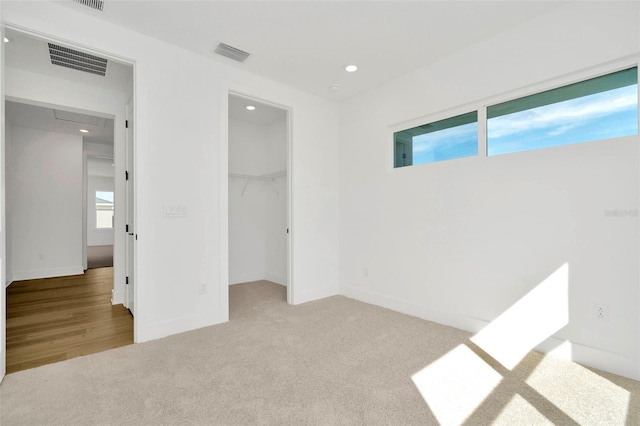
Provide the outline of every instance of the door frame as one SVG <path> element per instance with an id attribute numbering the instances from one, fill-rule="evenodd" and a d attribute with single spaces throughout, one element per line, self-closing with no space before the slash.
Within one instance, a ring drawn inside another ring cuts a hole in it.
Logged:
<path id="1" fill-rule="evenodd" d="M 223 132 L 221 143 L 220 168 L 221 172 L 220 181 L 221 207 L 220 222 L 221 235 L 225 237 L 220 239 L 221 243 L 221 284 L 224 288 L 221 293 L 227 296 L 221 298 L 222 306 L 221 312 L 226 313 L 226 321 L 228 319 L 229 258 L 229 222 L 228 218 L 229 200 L 228 192 L 229 184 L 228 170 L 229 154 L 229 134 L 228 130 L 229 116 L 228 97 L 233 96 L 268 105 L 286 111 L 286 183 L 287 201 L 286 212 L 287 216 L 286 229 L 282 231 L 287 233 L 286 255 L 287 263 L 286 269 L 287 289 L 287 303 L 295 305 L 294 252 L 294 232 L 293 225 L 294 221 L 293 200 L 293 109 L 289 106 L 241 91 L 230 88 L 226 91 L 222 91 L 224 98 L 222 102 L 223 117 L 221 125 Z"/>
<path id="2" fill-rule="evenodd" d="M 0 257 L 1 255 L 0 264 L 0 384 L 3 380 L 6 372 L 6 269 L 6 233 L 5 210 L 5 128 L 5 77 L 5 42 L 0 44 L 0 192 Z M 4 36 L 5 32 L 5 25 L 0 23 L 1 35 Z M 1 1 L 0 3 L 0 17 L 2 6 Z"/>
<path id="3" fill-rule="evenodd" d="M 83 235 L 82 239 L 83 247 L 82 260 L 83 264 L 83 268 L 86 272 L 88 264 L 87 256 L 88 236 L 88 226 L 89 214 L 88 205 L 91 198 L 89 191 L 89 185 L 88 162 L 90 158 L 109 158 L 113 163 L 115 160 L 115 156 L 112 149 L 112 153 L 110 157 L 101 152 L 92 150 L 86 151 L 83 149 L 83 207 L 84 205 L 83 214 Z M 113 229 L 114 235 L 114 249 L 115 247 L 115 228 Z M 115 189 L 115 172 L 114 174 L 114 191 Z"/>
<path id="4" fill-rule="evenodd" d="M 135 265 L 137 245 L 134 243 L 137 239 L 136 226 L 136 193 L 135 186 L 136 182 L 135 175 L 135 133 L 136 125 L 134 118 L 135 106 L 133 94 L 128 100 L 125 106 L 125 118 L 126 122 L 125 131 L 124 162 L 125 176 L 124 186 L 125 198 L 125 205 L 124 209 L 126 231 L 124 246 L 125 259 L 124 266 L 125 283 L 124 306 L 129 309 L 135 320 L 135 306 L 136 296 L 135 277 L 136 269 Z"/>
<path id="5" fill-rule="evenodd" d="M 0 197 L 0 214 L 2 230 L 0 237 L 0 255 L 2 255 L 0 277 L 3 290 L 0 295 L 0 383 L 4 377 L 6 369 L 6 292 L 6 270 L 5 266 L 6 256 L 5 216 L 6 212 L 5 195 L 6 191 L 5 186 L 5 127 L 4 123 L 5 117 L 4 101 L 6 97 L 6 90 L 4 78 L 6 65 L 4 43 L 0 47 L 0 102 L 0 113 L 2 124 L 0 131 L 0 189 L 2 193 Z M 99 50 L 91 46 L 87 46 L 75 40 L 62 40 L 53 35 L 6 23 L 1 23 L 2 32 L 3 36 L 7 28 L 30 36 L 91 53 L 132 66 L 132 85 L 133 115 L 135 121 L 137 114 L 136 108 L 137 65 L 135 60 Z M 134 343 L 137 343 L 138 321 L 134 315 Z M 134 191 L 134 217 L 137 216 L 137 191 Z M 134 274 L 137 270 L 137 250 L 134 250 Z M 84 109 L 62 104 L 61 107 L 68 109 Z M 124 185 L 120 189 L 116 184 L 116 191 L 124 191 Z M 137 165 L 135 161 L 138 156 L 134 155 L 134 169 Z M 115 139 L 114 142 L 114 161 L 118 161 L 115 157 Z M 114 276 L 114 288 L 117 277 Z M 134 140 L 136 129 L 134 128 Z M 134 154 L 136 148 L 134 144 Z"/>

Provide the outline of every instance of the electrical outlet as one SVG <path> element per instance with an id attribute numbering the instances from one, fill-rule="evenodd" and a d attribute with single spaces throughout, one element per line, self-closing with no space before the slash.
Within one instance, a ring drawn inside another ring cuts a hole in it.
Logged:
<path id="1" fill-rule="evenodd" d="M 608 321 L 609 317 L 609 314 L 607 305 L 597 304 L 594 309 L 595 317 L 600 320 L 604 321 Z"/>
<path id="2" fill-rule="evenodd" d="M 208 291 L 207 284 L 206 282 L 201 282 L 199 288 L 199 293 L 202 295 L 207 294 Z"/>

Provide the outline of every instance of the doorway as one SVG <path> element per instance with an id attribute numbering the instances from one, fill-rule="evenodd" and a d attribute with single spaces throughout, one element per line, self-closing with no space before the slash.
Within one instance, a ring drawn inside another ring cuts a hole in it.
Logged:
<path id="1" fill-rule="evenodd" d="M 290 113 L 287 108 L 233 93 L 228 98 L 229 113 L 228 136 L 228 158 L 229 184 L 228 192 L 229 242 L 229 285 L 234 287 L 230 291 L 230 317 L 233 318 L 234 294 L 242 294 L 241 287 L 271 286 L 274 294 L 281 293 L 283 301 L 291 302 L 291 287 L 289 234 L 290 178 L 289 168 Z"/>
<path id="2" fill-rule="evenodd" d="M 86 259 L 85 270 L 108 267 L 113 267 L 114 225 L 115 166 L 112 145 L 105 144 L 102 155 L 85 151 L 87 156 L 86 165 L 86 183 L 87 189 L 85 198 L 86 202 Z"/>
<path id="3" fill-rule="evenodd" d="M 131 188 L 129 197 L 125 197 L 125 173 L 132 177 L 133 169 L 126 170 L 126 115 L 133 112 L 133 65 L 115 58 L 100 56 L 86 50 L 7 27 L 4 32 L 8 40 L 4 45 L 5 101 L 46 109 L 54 127 L 74 128 L 73 141 L 64 142 L 69 150 L 64 160 L 73 159 L 73 186 L 77 186 L 77 179 L 82 180 L 80 201 L 69 203 L 74 217 L 81 216 L 65 239 L 47 240 L 59 248 L 47 254 L 36 248 L 37 243 L 25 249 L 25 254 L 31 263 L 30 267 L 17 270 L 15 252 L 12 248 L 11 223 L 12 199 L 6 200 L 4 207 L 8 215 L 6 227 L 6 286 L 14 280 L 45 279 L 62 276 L 82 275 L 88 266 L 87 253 L 92 246 L 112 247 L 111 266 L 101 265 L 111 269 L 110 274 L 101 274 L 101 281 L 108 280 L 107 301 L 116 307 L 125 304 L 126 286 L 126 271 L 134 269 L 126 267 L 125 227 L 127 204 L 136 200 Z M 43 159 L 51 168 L 51 178 L 57 188 L 67 187 L 68 180 L 60 178 L 65 166 L 50 159 Z M 61 201 L 46 191 L 38 202 L 50 202 L 51 208 Z M 100 130 L 110 129 L 111 138 L 99 138 Z M 46 269 L 37 269 L 32 266 L 51 260 Z M 98 176 L 103 179 L 90 179 L 89 166 Z M 9 168 L 6 154 L 3 159 L 5 170 Z M 2 329 L 6 330 L 6 319 L 2 317 Z M 56 128 L 48 128 L 44 132 L 55 133 Z M 57 244 L 62 241 L 69 246 L 64 248 Z M 61 268 L 60 256 L 66 256 Z"/>

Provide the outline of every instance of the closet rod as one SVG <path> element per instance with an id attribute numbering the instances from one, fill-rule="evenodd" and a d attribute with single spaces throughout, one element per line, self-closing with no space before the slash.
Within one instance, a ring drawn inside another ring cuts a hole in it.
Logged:
<path id="1" fill-rule="evenodd" d="M 232 178 L 249 179 L 253 180 L 272 181 L 279 177 L 283 177 L 286 176 L 286 171 L 281 171 L 262 175 L 254 175 L 242 174 L 230 173 L 228 177 Z"/>

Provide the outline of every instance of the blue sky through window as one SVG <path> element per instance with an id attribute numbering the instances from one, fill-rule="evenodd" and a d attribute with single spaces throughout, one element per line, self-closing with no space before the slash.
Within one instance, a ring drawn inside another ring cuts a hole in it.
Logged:
<path id="1" fill-rule="evenodd" d="M 112 203 L 114 202 L 114 193 L 110 191 L 96 191 L 96 202 L 99 203 L 103 203 L 106 201 Z"/>
<path id="2" fill-rule="evenodd" d="M 420 135 L 414 136 L 412 140 L 413 144 L 413 165 L 477 155 L 478 150 L 477 133 L 477 122 L 462 125 Z"/>
<path id="3" fill-rule="evenodd" d="M 487 152 L 489 156 L 548 147 L 557 146 L 638 134 L 638 84 L 620 88 L 497 117 L 489 119 L 487 123 Z"/>

